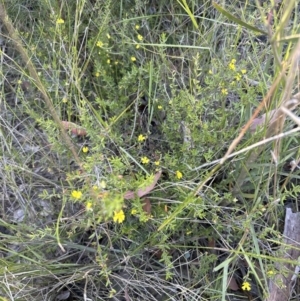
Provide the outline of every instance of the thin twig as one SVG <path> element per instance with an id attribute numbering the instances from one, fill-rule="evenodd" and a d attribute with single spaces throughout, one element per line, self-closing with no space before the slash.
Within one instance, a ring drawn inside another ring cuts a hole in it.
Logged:
<path id="1" fill-rule="evenodd" d="M 275 140 L 280 139 L 289 135 L 297 132 L 300 131 L 300 127 L 298 127 L 291 130 L 274 136 L 263 140 L 251 145 L 236 152 L 232 153 L 227 157 L 228 159 L 236 156 L 241 154 L 258 147 L 263 145 L 267 143 Z M 190 168 L 191 171 L 196 171 L 212 165 L 221 164 L 221 162 L 223 158 L 219 159 L 206 163 L 197 167 L 193 169 Z"/>

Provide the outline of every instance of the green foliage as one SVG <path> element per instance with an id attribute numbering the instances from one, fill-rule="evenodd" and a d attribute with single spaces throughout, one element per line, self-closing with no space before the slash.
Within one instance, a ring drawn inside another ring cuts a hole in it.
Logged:
<path id="1" fill-rule="evenodd" d="M 251 153 L 241 153 L 217 168 L 212 169 L 224 155 L 260 103 L 278 74 L 284 73 L 277 61 L 289 62 L 290 50 L 284 59 L 282 39 L 285 18 L 292 17 L 292 6 L 285 7 L 287 13 L 277 12 L 273 45 L 261 45 L 253 31 L 266 32 L 261 28 L 268 8 L 232 1 L 225 9 L 215 3 L 215 11 L 209 2 L 161 1 L 153 4 L 146 1 L 14 1 L 3 1 L 15 30 L 22 41 L 21 48 L 26 51 L 62 125 L 55 122 L 54 114 L 46 104 L 41 88 L 29 74 L 27 62 L 18 53 L 14 37 L 2 52 L 1 73 L 5 79 L 2 90 L 3 100 L 1 165 L 5 166 L 0 176 L 3 181 L 3 208 L 0 226 L 10 234 L 3 235 L 3 264 L 9 271 L 1 270 L 0 294 L 9 290 L 13 296 L 23 291 L 22 300 L 42 299 L 41 290 L 52 300 L 61 298 L 48 287 L 71 290 L 74 301 L 83 298 L 77 290 L 85 292 L 87 298 L 121 298 L 124 291 L 134 300 L 192 300 L 201 291 L 206 300 L 225 298 L 224 284 L 228 273 L 246 279 L 245 263 L 239 263 L 238 257 L 243 255 L 253 263 L 262 254 L 269 257 L 263 267 L 268 272 L 273 261 L 272 247 L 282 245 L 279 236 L 282 225 L 277 221 L 283 218 L 285 200 L 296 200 L 299 191 L 297 174 L 283 172 L 284 165 L 292 158 L 298 159 L 297 137 L 285 137 L 278 163 L 273 164 L 269 154 L 271 146 L 267 146 L 258 160 L 247 165 Z M 266 135 L 266 128 L 253 133 L 247 131 L 235 150 L 243 150 Z M 279 107 L 280 98 L 291 84 L 288 77 L 277 84 L 272 96 L 277 101 L 267 110 Z M 247 174 L 238 193 L 233 189 L 243 170 Z M 71 138 L 73 150 L 62 136 L 62 126 Z M 261 298 L 266 289 L 258 286 L 254 297 Z M 253 225 L 261 245 L 250 230 Z M 4 40 L 13 35 L 8 32 L 3 35 Z M 290 35 L 299 30 L 292 26 Z M 15 7 L 26 7 L 17 13 Z M 257 275 L 250 269 L 251 278 Z M 30 276 L 30 284 L 23 282 Z M 252 20 L 261 20 L 258 25 Z"/>

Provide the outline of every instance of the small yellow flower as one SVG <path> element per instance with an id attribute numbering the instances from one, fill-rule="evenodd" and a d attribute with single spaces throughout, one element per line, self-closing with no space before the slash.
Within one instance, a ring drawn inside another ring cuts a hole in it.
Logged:
<path id="1" fill-rule="evenodd" d="M 183 174 L 179 171 L 177 169 L 176 174 L 177 179 L 181 179 L 183 176 Z"/>
<path id="2" fill-rule="evenodd" d="M 95 75 L 97 77 L 101 76 L 100 75 L 100 72 L 96 72 Z"/>
<path id="3" fill-rule="evenodd" d="M 82 197 L 82 192 L 77 190 L 73 190 L 71 193 L 71 196 L 76 199 L 78 200 L 79 199 Z"/>
<path id="4" fill-rule="evenodd" d="M 22 84 L 22 80 L 18 80 L 17 82 L 20 86 Z"/>
<path id="5" fill-rule="evenodd" d="M 141 29 L 140 28 L 140 27 L 137 23 L 135 26 L 136 31 L 137 30 Z"/>
<path id="6" fill-rule="evenodd" d="M 150 161 L 150 159 L 145 156 L 141 158 L 142 165 L 143 164 L 148 164 Z"/>
<path id="7" fill-rule="evenodd" d="M 236 81 L 240 81 L 242 77 L 241 74 L 237 73 L 235 77 Z"/>
<path id="8" fill-rule="evenodd" d="M 231 64 L 229 64 L 229 69 L 235 71 L 235 65 Z"/>
<path id="9" fill-rule="evenodd" d="M 139 34 L 138 34 L 137 38 L 140 42 L 141 41 L 143 40 L 143 36 Z"/>
<path id="10" fill-rule="evenodd" d="M 59 18 L 56 20 L 56 24 L 64 24 L 64 20 L 61 18 Z"/>
<path id="11" fill-rule="evenodd" d="M 141 134 L 138 136 L 138 142 L 144 142 L 142 141 L 146 140 L 146 136 L 145 136 Z"/>
<path id="12" fill-rule="evenodd" d="M 111 60 L 109 59 L 107 59 L 107 64 L 110 64 L 111 62 Z"/>
<path id="13" fill-rule="evenodd" d="M 228 90 L 224 88 L 222 88 L 221 93 L 224 95 L 228 95 Z"/>
<path id="14" fill-rule="evenodd" d="M 92 205 L 93 207 L 93 205 L 91 201 L 88 201 L 86 204 L 86 211 L 93 211 Z"/>
<path id="15" fill-rule="evenodd" d="M 157 108 L 159 109 L 157 110 L 162 110 L 163 107 L 160 105 L 159 104 Z"/>
<path id="16" fill-rule="evenodd" d="M 137 213 L 137 209 L 133 208 L 131 211 L 132 216 L 133 215 L 136 215 Z"/>
<path id="17" fill-rule="evenodd" d="M 104 45 L 102 41 L 98 41 L 96 45 L 96 46 L 100 48 L 104 46 L 102 45 Z"/>
<path id="18" fill-rule="evenodd" d="M 106 35 L 109 40 L 111 37 L 109 33 L 106 34 L 108 35 Z"/>
<path id="19" fill-rule="evenodd" d="M 246 69 L 242 69 L 241 72 L 242 74 L 246 74 L 247 70 Z"/>
<path id="20" fill-rule="evenodd" d="M 114 212 L 113 221 L 117 223 L 122 223 L 125 219 L 125 215 L 123 210 L 119 210 L 121 211 L 116 211 Z"/>
<path id="21" fill-rule="evenodd" d="M 67 97 L 64 97 L 62 100 L 63 103 L 67 103 L 68 101 Z"/>
<path id="22" fill-rule="evenodd" d="M 103 179 L 99 184 L 99 186 L 103 189 L 105 189 L 107 185 L 105 181 Z"/>
<path id="23" fill-rule="evenodd" d="M 214 73 L 212 72 L 214 71 L 210 70 L 207 72 L 211 75 Z"/>
<path id="24" fill-rule="evenodd" d="M 251 286 L 249 282 L 245 281 L 244 283 L 243 281 L 242 288 L 241 286 L 242 290 L 246 291 L 244 290 L 250 291 L 251 290 Z"/>
<path id="25" fill-rule="evenodd" d="M 135 48 L 138 49 L 140 48 L 140 44 L 137 44 Z"/>
<path id="26" fill-rule="evenodd" d="M 267 273 L 268 276 L 273 276 L 275 273 L 275 271 L 273 270 L 269 270 Z"/>
<path id="27" fill-rule="evenodd" d="M 133 55 L 131 58 L 132 63 L 133 62 L 137 61 L 136 60 L 136 59 Z"/>
<path id="28" fill-rule="evenodd" d="M 236 61 L 235 59 L 232 59 L 228 66 L 230 70 L 231 70 L 235 71 L 236 69 L 235 65 Z"/>
<path id="29" fill-rule="evenodd" d="M 82 148 L 83 153 L 87 153 L 89 150 L 90 149 L 86 146 Z"/>
<path id="30" fill-rule="evenodd" d="M 156 161 L 155 160 L 154 165 L 159 166 L 160 165 L 160 161 Z"/>

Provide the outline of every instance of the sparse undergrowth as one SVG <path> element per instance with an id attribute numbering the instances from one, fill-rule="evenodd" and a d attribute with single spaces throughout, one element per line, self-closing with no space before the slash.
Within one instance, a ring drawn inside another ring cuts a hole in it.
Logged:
<path id="1" fill-rule="evenodd" d="M 285 100 L 298 92 L 291 60 L 297 41 L 290 37 L 298 33 L 297 14 L 299 9 L 297 1 L 274 7 L 267 1 L 260 5 L 251 1 L 229 1 L 220 8 L 206 0 L 199 3 L 180 1 L 102 1 L 98 0 L 50 1 L 11 0 L 1 2 L 6 11 L 1 12 L 1 112 L 1 161 L 2 201 L 0 225 L 1 249 L 0 300 L 264 300 L 268 294 L 268 280 L 276 275 L 275 263 L 279 262 L 285 205 L 296 207 L 299 191 L 297 170 L 288 165 L 299 158 L 298 135 L 288 135 L 281 140 L 281 145 L 266 142 L 254 158 L 255 150 L 246 151 L 249 146 L 270 136 L 267 122 L 246 132 L 234 150 L 242 152 L 219 165 L 220 161 L 254 112 L 272 90 L 269 103 L 261 108 L 263 114 L 275 109 Z M 284 131 L 293 128 L 294 122 L 285 123 Z M 70 143 L 63 133 L 70 135 Z"/>

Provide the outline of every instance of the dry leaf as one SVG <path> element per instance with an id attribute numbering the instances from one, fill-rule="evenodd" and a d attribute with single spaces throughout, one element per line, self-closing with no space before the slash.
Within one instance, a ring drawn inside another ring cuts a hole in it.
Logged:
<path id="1" fill-rule="evenodd" d="M 265 123 L 266 115 L 270 121 L 271 124 L 274 120 L 275 112 L 278 110 L 273 110 L 268 113 L 269 114 L 264 114 L 260 117 L 256 118 L 253 120 L 251 125 L 250 128 L 251 133 L 254 133 L 256 131 L 257 127 L 264 125 Z"/>
<path id="2" fill-rule="evenodd" d="M 234 277 L 232 275 L 230 279 L 229 277 L 227 280 L 229 290 L 230 289 L 234 291 L 240 290 L 239 289 L 239 287 Z"/>
<path id="3" fill-rule="evenodd" d="M 150 215 L 151 213 L 151 206 L 152 206 L 149 198 L 145 198 L 143 201 L 144 204 L 142 208 L 144 212 L 145 212 Z"/>
<path id="4" fill-rule="evenodd" d="M 66 291 L 62 291 L 59 295 L 56 296 L 56 300 L 59 301 L 68 299 L 70 295 L 70 291 L 68 290 L 64 290 Z"/>
<path id="5" fill-rule="evenodd" d="M 298 100 L 295 95 L 294 98 L 286 102 L 285 102 L 284 106 L 278 108 L 270 111 L 253 120 L 251 126 L 250 125 L 250 130 L 252 133 L 255 132 L 256 128 L 265 124 L 266 118 L 269 120 L 268 124 L 268 128 L 274 126 L 275 121 L 281 118 L 287 114 L 282 110 L 286 109 L 291 111 L 296 108 L 299 104 L 299 100 Z"/>
<path id="6" fill-rule="evenodd" d="M 72 134 L 76 135 L 77 136 L 86 136 L 87 134 L 86 130 L 83 128 L 79 126 L 74 123 L 66 121 L 62 121 L 62 124 L 65 130 L 70 130 Z"/>
<path id="7" fill-rule="evenodd" d="M 160 177 L 162 172 L 160 171 L 154 175 L 154 179 L 152 183 L 148 186 L 144 188 L 138 189 L 139 190 L 135 193 L 134 191 L 127 191 L 124 196 L 124 199 L 128 200 L 131 199 L 135 198 L 137 196 L 141 198 L 143 196 L 147 194 L 153 190 L 158 181 Z"/>

